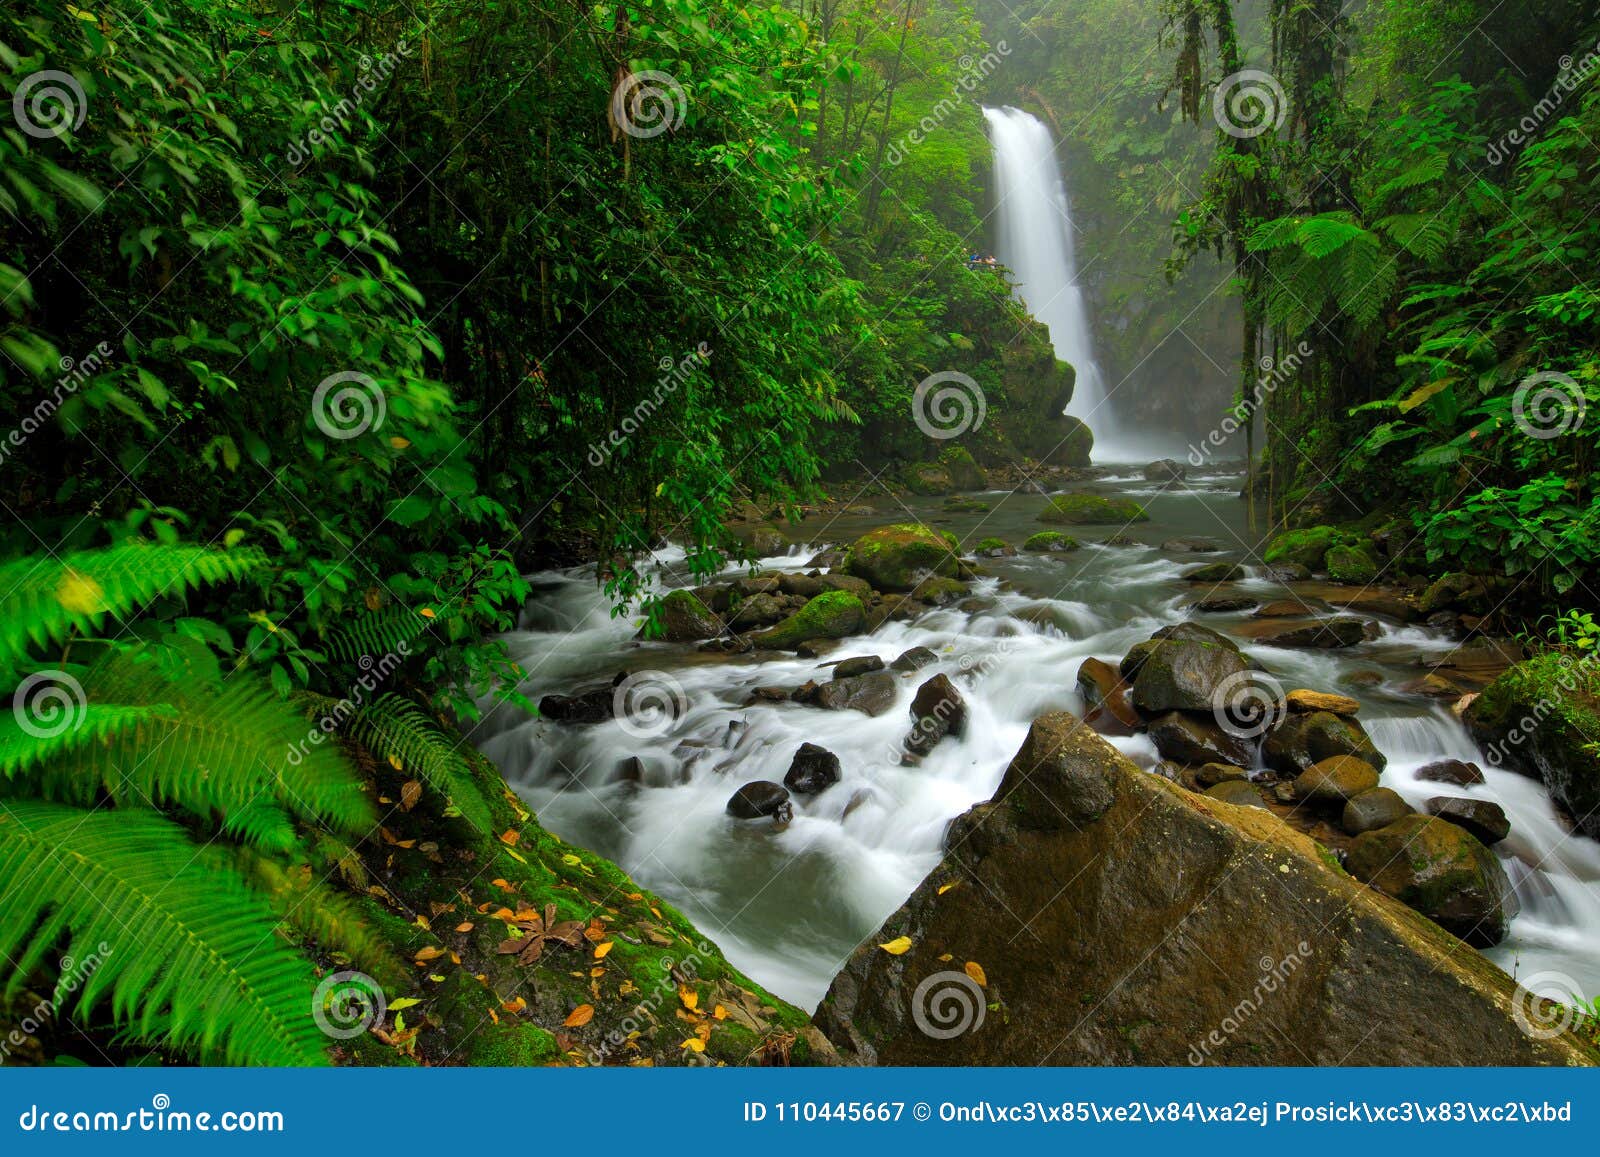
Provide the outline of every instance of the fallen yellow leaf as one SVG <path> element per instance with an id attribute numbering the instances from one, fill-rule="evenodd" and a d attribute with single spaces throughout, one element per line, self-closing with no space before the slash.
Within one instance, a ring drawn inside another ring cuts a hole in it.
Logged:
<path id="1" fill-rule="evenodd" d="M 699 1054 L 704 1052 L 706 1045 L 704 1041 L 696 1037 L 692 1037 L 685 1040 L 680 1047 L 689 1049 L 695 1053 Z"/>
<path id="2" fill-rule="evenodd" d="M 442 956 L 446 954 L 443 949 L 436 946 L 427 946 L 415 953 L 414 960 L 418 963 L 424 963 Z"/>
<path id="3" fill-rule="evenodd" d="M 986 975 L 983 968 L 977 962 L 969 961 L 964 964 L 964 972 L 979 985 L 983 987 L 987 985 Z"/>
<path id="4" fill-rule="evenodd" d="M 603 959 L 611 950 L 614 942 L 606 941 L 595 945 L 594 954 L 595 959 Z"/>
<path id="5" fill-rule="evenodd" d="M 937 890 L 937 895 L 942 895 L 948 892 L 957 886 L 957 882 L 952 882 L 941 885 Z"/>
<path id="6" fill-rule="evenodd" d="M 698 994 L 692 989 L 687 986 L 680 986 L 679 991 L 680 999 L 685 1008 L 692 1011 L 696 1009 L 698 1004 Z"/>
<path id="7" fill-rule="evenodd" d="M 500 841 L 509 846 L 514 846 L 520 840 L 520 833 L 513 829 L 509 829 L 499 836 Z"/>
<path id="8" fill-rule="evenodd" d="M 912 947 L 912 940 L 907 936 L 902 935 L 888 942 L 878 945 L 881 949 L 892 955 L 902 955 Z"/>
<path id="9" fill-rule="evenodd" d="M 593 1018 L 595 1010 L 593 1005 L 585 1003 L 578 1006 L 570 1013 L 563 1023 L 565 1027 L 580 1027 L 589 1023 Z"/>

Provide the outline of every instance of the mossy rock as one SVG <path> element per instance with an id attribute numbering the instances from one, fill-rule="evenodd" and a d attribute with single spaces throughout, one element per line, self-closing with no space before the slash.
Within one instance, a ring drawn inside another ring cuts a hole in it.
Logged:
<path id="1" fill-rule="evenodd" d="M 1148 520 L 1148 515 L 1143 506 L 1133 500 L 1083 492 L 1077 492 L 1052 497 L 1047 508 L 1038 515 L 1039 520 L 1049 523 L 1080 525 L 1124 524 Z"/>
<path id="2" fill-rule="evenodd" d="M 991 504 L 980 499 L 966 497 L 948 498 L 943 505 L 943 510 L 954 513 L 988 513 L 992 508 Z"/>
<path id="3" fill-rule="evenodd" d="M 724 626 L 721 618 L 690 590 L 678 589 L 670 592 L 661 599 L 657 620 L 662 632 L 659 637 L 670 642 L 684 642 L 712 638 L 722 633 Z M 648 625 L 640 629 L 639 636 L 644 637 Z"/>
<path id="4" fill-rule="evenodd" d="M 1336 527 L 1322 525 L 1300 530 L 1288 530 L 1276 536 L 1268 543 L 1264 556 L 1265 561 L 1270 564 L 1280 563 L 1297 564 L 1314 571 L 1319 570 L 1324 566 L 1327 553 L 1342 541 L 1342 534 Z"/>
<path id="5" fill-rule="evenodd" d="M 939 455 L 938 464 L 944 471 L 955 488 L 964 491 L 973 491 L 987 489 L 988 481 L 984 471 L 966 448 L 959 446 L 950 446 Z"/>
<path id="6" fill-rule="evenodd" d="M 1071 536 L 1061 532 L 1051 531 L 1043 531 L 1030 536 L 1022 546 L 1022 551 L 1036 553 L 1066 552 L 1080 549 L 1080 543 Z"/>
<path id="7" fill-rule="evenodd" d="M 908 592 L 929 575 L 958 577 L 958 551 L 945 537 L 925 526 L 914 524 L 898 524 L 878 528 L 862 536 L 849 549 L 844 568 L 849 573 L 870 583 L 874 589 L 891 592 Z"/>
<path id="8" fill-rule="evenodd" d="M 903 477 L 905 484 L 914 494 L 922 496 L 936 496 L 950 493 L 954 486 L 953 480 L 947 471 L 940 466 L 928 463 L 917 463 L 908 468 Z"/>
<path id="9" fill-rule="evenodd" d="M 1003 551 L 1008 549 L 1009 545 L 1003 539 L 996 537 L 986 537 L 976 544 L 973 549 L 975 554 L 984 554 L 991 551 Z"/>
<path id="10" fill-rule="evenodd" d="M 1330 548 L 1325 554 L 1325 566 L 1329 576 L 1334 582 L 1362 585 L 1370 584 L 1377 579 L 1379 567 L 1371 555 L 1364 547 L 1340 545 Z"/>
<path id="11" fill-rule="evenodd" d="M 1238 564 L 1226 562 L 1215 562 L 1198 566 L 1184 572 L 1181 577 L 1186 581 L 1200 583 L 1225 583 L 1243 579 L 1246 575 L 1245 569 Z"/>
<path id="12" fill-rule="evenodd" d="M 829 591 L 813 597 L 798 611 L 769 629 L 751 637 L 756 646 L 790 650 L 809 640 L 843 638 L 861 631 L 866 621 L 865 609 L 860 598 L 846 591 Z"/>
<path id="13" fill-rule="evenodd" d="M 1508 930 L 1510 915 L 1505 902 L 1511 888 L 1497 858 L 1478 839 L 1464 829 L 1441 819 L 1413 814 L 1375 831 L 1355 837 L 1345 865 L 1352 876 L 1395 898 L 1474 946 L 1485 947 L 1500 943 Z"/>

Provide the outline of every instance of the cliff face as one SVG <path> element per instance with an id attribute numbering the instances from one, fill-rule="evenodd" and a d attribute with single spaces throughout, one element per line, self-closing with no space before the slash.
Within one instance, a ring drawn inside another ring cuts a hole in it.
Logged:
<path id="1" fill-rule="evenodd" d="M 867 1064 L 1124 1065 L 1132 1064 L 1435 1065 L 1591 1064 L 1596 1056 L 1578 1039 L 1523 1031 L 1513 982 L 1466 944 L 1344 873 L 1320 846 L 1264 811 L 1199 797 L 1134 766 L 1074 717 L 1064 711 L 1038 719 L 992 800 L 955 821 L 944 862 L 844 967 L 816 1015 L 816 1023 L 850 1061 Z"/>

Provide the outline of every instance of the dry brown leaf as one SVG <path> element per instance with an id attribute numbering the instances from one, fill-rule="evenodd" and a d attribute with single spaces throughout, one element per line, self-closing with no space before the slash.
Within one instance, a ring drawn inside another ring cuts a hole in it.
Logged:
<path id="1" fill-rule="evenodd" d="M 416 953 L 413 960 L 418 964 L 427 962 L 445 955 L 445 950 L 439 947 L 430 945 L 423 948 Z"/>
<path id="2" fill-rule="evenodd" d="M 585 1003 L 576 1007 L 563 1023 L 565 1027 L 580 1027 L 589 1023 L 593 1018 L 595 1010 L 593 1005 Z"/>
<path id="3" fill-rule="evenodd" d="M 473 922 L 467 921 L 455 926 L 454 931 L 458 933 L 464 933 L 471 932 L 475 926 Z"/>
<path id="4" fill-rule="evenodd" d="M 420 800 L 422 793 L 422 785 L 417 779 L 407 780 L 402 786 L 400 807 L 406 812 L 410 812 Z"/>
<path id="5" fill-rule="evenodd" d="M 513 846 L 517 844 L 520 838 L 520 832 L 513 829 L 508 829 L 499 836 L 500 841 L 509 846 Z"/>

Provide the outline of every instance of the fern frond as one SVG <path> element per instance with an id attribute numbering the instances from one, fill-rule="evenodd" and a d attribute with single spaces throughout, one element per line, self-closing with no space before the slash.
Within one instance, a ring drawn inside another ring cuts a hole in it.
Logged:
<path id="1" fill-rule="evenodd" d="M 1454 233 L 1454 223 L 1441 214 L 1412 213 L 1389 216 L 1377 222 L 1378 228 L 1384 231 L 1409 253 L 1425 261 L 1432 262 L 1443 256 Z"/>
<path id="2" fill-rule="evenodd" d="M 0 716 L 0 771 L 10 780 L 41 763 L 85 745 L 107 745 L 124 732 L 158 719 L 169 720 L 177 715 L 176 709 L 169 704 L 111 705 L 94 703 L 75 706 L 70 724 L 63 730 L 24 728 L 15 713 Z"/>
<path id="3" fill-rule="evenodd" d="M 82 1018 L 108 1003 L 111 1017 L 134 1037 L 222 1058 L 232 1064 L 313 1065 L 324 1063 L 324 1041 L 310 1014 L 315 979 L 309 964 L 276 941 L 277 918 L 233 871 L 219 871 L 178 826 L 154 813 L 135 810 L 93 812 L 35 801 L 10 801 L 0 816 L 0 959 L 14 960 L 4 990 L 12 995 L 65 939 L 65 954 L 80 960 L 97 957 L 69 1011 Z"/>
<path id="4" fill-rule="evenodd" d="M 166 595 L 180 595 L 202 586 L 245 578 L 266 563 L 263 554 L 253 549 L 221 551 L 203 547 L 130 543 L 108 549 L 76 552 L 57 557 L 30 556 L 0 566 L 0 663 L 13 663 L 25 654 L 30 644 L 40 646 L 64 641 L 71 632 L 98 631 L 108 616 L 122 620 L 142 606 Z"/>
<path id="5" fill-rule="evenodd" d="M 1449 169 L 1450 157 L 1448 152 L 1439 151 L 1428 154 L 1407 167 L 1379 187 L 1374 194 L 1380 204 L 1393 194 L 1439 181 Z"/>
<path id="6" fill-rule="evenodd" d="M 377 657 L 389 654 L 406 654 L 405 648 L 425 631 L 429 619 L 416 610 L 391 605 L 379 611 L 364 614 L 335 629 L 328 638 L 328 651 L 337 660 L 352 662 L 366 656 Z"/>
<path id="7" fill-rule="evenodd" d="M 1296 240 L 1306 254 L 1314 258 L 1324 258 L 1359 238 L 1368 238 L 1372 234 L 1352 221 L 1348 213 L 1336 212 L 1311 217 L 1302 222 L 1296 233 Z"/>

